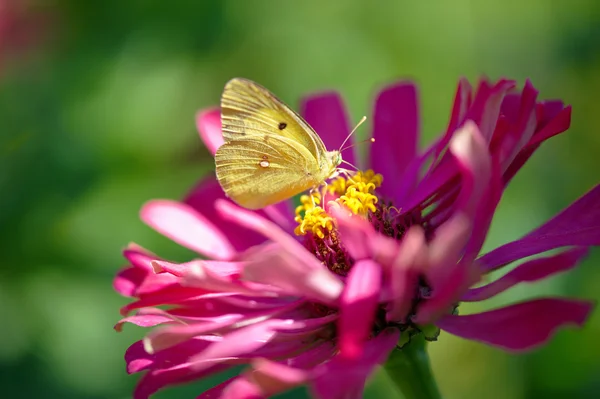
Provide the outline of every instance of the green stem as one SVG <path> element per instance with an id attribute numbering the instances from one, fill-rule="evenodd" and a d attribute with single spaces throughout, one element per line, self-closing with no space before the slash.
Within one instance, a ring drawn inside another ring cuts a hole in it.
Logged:
<path id="1" fill-rule="evenodd" d="M 425 346 L 426 342 L 422 334 L 416 336 L 413 336 L 410 342 L 404 345 L 402 349 L 396 349 L 392 352 L 384 366 L 384 368 L 392 381 L 400 390 L 406 399 L 442 399 L 431 370 L 429 359 Z"/>

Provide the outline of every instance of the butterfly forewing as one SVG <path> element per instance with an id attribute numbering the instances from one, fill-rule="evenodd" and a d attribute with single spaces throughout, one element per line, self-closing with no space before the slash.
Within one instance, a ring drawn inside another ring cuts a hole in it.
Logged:
<path id="1" fill-rule="evenodd" d="M 273 94 L 265 88 L 249 80 L 236 78 L 229 81 L 226 85 L 222 96 L 221 103 L 222 133 L 226 142 L 231 142 L 239 140 L 251 135 L 277 135 L 290 139 L 306 148 L 318 162 L 324 156 L 326 149 L 322 141 L 314 131 L 302 118 L 283 103 Z"/>
<path id="2" fill-rule="evenodd" d="M 285 137 L 279 137 L 274 135 L 264 134 L 260 138 L 255 136 L 237 139 L 222 145 L 217 151 L 215 156 L 217 177 L 221 186 L 225 192 L 232 200 L 240 205 L 249 209 L 258 209 L 279 202 L 311 188 L 321 183 L 325 179 L 320 174 L 320 170 L 314 168 L 316 161 L 310 152 L 303 146 Z"/>

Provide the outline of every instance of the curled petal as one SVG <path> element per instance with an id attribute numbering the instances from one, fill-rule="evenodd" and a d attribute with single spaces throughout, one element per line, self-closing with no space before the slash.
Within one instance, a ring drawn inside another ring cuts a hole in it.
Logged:
<path id="1" fill-rule="evenodd" d="M 155 393 L 166 386 L 186 383 L 189 382 L 199 380 L 213 374 L 216 374 L 225 370 L 230 367 L 227 365 L 220 365 L 207 369 L 199 371 L 193 370 L 190 363 L 180 363 L 175 366 L 168 367 L 163 369 L 151 370 L 144 375 L 139 381 L 136 387 L 133 395 L 133 399 L 148 399 Z"/>
<path id="2" fill-rule="evenodd" d="M 165 315 L 149 314 L 145 315 L 136 315 L 127 317 L 120 320 L 114 327 L 115 330 L 121 332 L 123 323 L 131 323 L 137 325 L 141 327 L 153 327 L 162 324 L 170 323 L 174 323 L 174 319 L 172 317 L 164 316 Z"/>
<path id="3" fill-rule="evenodd" d="M 419 275 L 421 272 L 420 268 L 424 266 L 426 262 L 426 253 L 427 251 L 424 230 L 419 226 L 412 226 L 406 233 L 400 245 L 397 257 L 392 265 L 391 274 L 391 285 L 392 297 L 386 317 L 388 321 L 404 322 L 412 306 L 412 299 L 416 294 L 416 289 Z"/>
<path id="4" fill-rule="evenodd" d="M 524 263 L 518 266 L 504 276 L 494 282 L 477 288 L 471 289 L 460 299 L 463 301 L 481 301 L 492 297 L 522 282 L 534 282 L 548 277 L 554 274 L 569 270 L 577 265 L 588 252 L 588 248 L 577 248 L 565 251 L 556 255 L 533 260 Z"/>
<path id="5" fill-rule="evenodd" d="M 238 314 L 228 314 L 225 315 L 197 320 L 194 324 L 184 325 L 176 325 L 159 328 L 150 332 L 144 339 L 145 350 L 149 353 L 155 353 L 183 342 L 193 337 L 198 336 L 216 333 L 229 328 L 246 316 Z"/>
<path id="6" fill-rule="evenodd" d="M 113 287 L 115 291 L 124 296 L 129 297 L 134 297 L 137 290 L 137 287 L 141 284 L 148 274 L 148 272 L 134 267 L 129 267 L 124 269 L 123 269 L 118 273 L 113 282 Z"/>
<path id="7" fill-rule="evenodd" d="M 374 260 L 383 266 L 390 267 L 398 251 L 398 244 L 395 240 L 378 233 L 369 222 L 362 218 L 349 213 L 349 211 L 335 202 L 330 202 L 329 213 L 333 216 L 336 221 L 338 231 L 346 249 L 351 256 L 356 260 L 369 258 Z"/>
<path id="8" fill-rule="evenodd" d="M 335 275 L 325 268 L 308 268 L 289 253 L 280 250 L 261 254 L 256 261 L 248 260 L 243 275 L 245 280 L 266 284 L 279 288 L 288 294 L 311 299 L 330 304 L 336 304 L 344 285 Z"/>
<path id="9" fill-rule="evenodd" d="M 329 207 L 329 213 L 333 216 L 337 223 L 337 228 L 348 252 L 355 260 L 365 259 L 371 257 L 371 249 L 369 244 L 371 237 L 375 232 L 372 226 L 363 218 L 352 215 L 349 210 L 335 203 L 330 203 L 333 205 Z"/>
<path id="10" fill-rule="evenodd" d="M 261 322 L 256 322 L 244 327 L 238 329 L 223 336 L 223 340 L 211 343 L 206 349 L 194 357 L 190 360 L 194 365 L 194 370 L 202 370 L 222 362 L 236 359 L 242 357 L 251 357 L 254 352 L 269 344 L 276 334 L 278 330 L 289 328 L 293 321 L 285 320 L 276 320 L 272 319 Z M 301 346 L 302 342 L 297 344 Z"/>
<path id="11" fill-rule="evenodd" d="M 228 259 L 234 256 L 236 252 L 226 237 L 218 228 L 188 205 L 174 201 L 162 200 L 156 200 L 146 203 L 143 207 L 141 213 L 142 220 L 157 231 L 182 245 L 199 253 L 215 259 Z"/>
<path id="12" fill-rule="evenodd" d="M 464 338 L 479 341 L 511 351 L 518 352 L 532 349 L 545 343 L 559 327 L 571 324 L 582 327 L 593 308 L 593 303 L 585 301 L 578 301 L 553 298 L 544 298 L 521 303 L 482 313 L 463 316 L 449 315 L 445 316 L 436 322 L 437 326 L 450 333 Z"/>
<path id="13" fill-rule="evenodd" d="M 266 399 L 268 396 L 264 394 L 259 386 L 253 382 L 242 376 L 233 379 L 222 391 L 221 395 L 218 397 L 221 399 Z M 211 396 L 204 396 L 204 398 L 208 398 Z"/>
<path id="14" fill-rule="evenodd" d="M 490 271 L 522 258 L 565 246 L 585 246 L 600 245 L 600 185 L 598 185 L 553 218 L 540 227 L 519 240 L 504 245 L 482 256 L 478 260 L 486 271 Z"/>
<path id="15" fill-rule="evenodd" d="M 546 123 L 532 138 L 528 144 L 528 146 L 534 146 L 540 144 L 548 139 L 565 131 L 570 127 L 572 108 L 571 106 L 567 106 L 557 114 L 553 116 L 551 120 Z M 562 102 L 560 102 L 560 106 L 562 109 Z"/>
<path id="16" fill-rule="evenodd" d="M 251 362 L 252 369 L 247 374 L 249 380 L 253 381 L 256 385 L 260 387 L 260 391 L 271 396 L 307 382 L 311 376 L 309 372 L 283 364 L 274 362 L 263 358 L 258 358 Z"/>
<path id="17" fill-rule="evenodd" d="M 362 354 L 359 358 L 351 360 L 340 356 L 336 357 L 330 361 L 321 365 L 316 372 L 318 376 L 314 382 L 313 389 L 319 399 L 358 399 L 362 398 L 365 381 L 375 367 L 386 360 L 391 350 L 393 350 L 400 336 L 399 330 L 395 329 L 389 328 L 382 331 L 375 337 L 366 342 Z"/>
<path id="18" fill-rule="evenodd" d="M 477 126 L 471 121 L 467 121 L 461 129 L 456 132 L 450 144 L 450 150 L 458 162 L 462 177 L 461 186 L 461 193 L 458 205 L 459 209 L 463 209 L 469 215 L 474 216 L 475 211 L 484 192 L 488 185 L 491 174 L 491 160 L 486 143 Z"/>
<path id="19" fill-rule="evenodd" d="M 475 98 L 467 114 L 466 119 L 471 119 L 477 124 L 485 141 L 489 143 L 491 141 L 498 118 L 503 99 L 507 92 L 517 84 L 513 81 L 502 79 L 497 82 L 494 86 L 490 86 L 490 83 L 485 79 L 480 81 Z"/>
<path id="20" fill-rule="evenodd" d="M 129 244 L 123 252 L 124 257 L 130 262 L 132 266 L 141 269 L 148 271 L 152 271 L 151 261 L 158 258 L 156 255 L 135 244 Z"/>
<path id="21" fill-rule="evenodd" d="M 507 129 L 501 139 L 496 149 L 503 170 L 506 170 L 513 161 L 519 152 L 529 143 L 535 132 L 537 121 L 535 109 L 536 107 L 536 99 L 538 92 L 533 86 L 529 80 L 527 80 L 520 98 L 518 115 L 514 124 Z"/>
<path id="22" fill-rule="evenodd" d="M 349 359 L 355 359 L 361 355 L 362 348 L 370 333 L 378 304 L 381 287 L 381 276 L 382 272 L 380 266 L 371 260 L 361 260 L 354 264 L 348 276 L 345 289 L 341 298 L 338 336 L 339 334 L 340 355 Z"/>
<path id="23" fill-rule="evenodd" d="M 307 268 L 322 269 L 322 264 L 296 240 L 288 234 L 279 226 L 254 212 L 249 211 L 224 200 L 218 200 L 215 205 L 216 209 L 224 218 L 256 232 L 280 245 L 282 249 L 293 255 Z"/>

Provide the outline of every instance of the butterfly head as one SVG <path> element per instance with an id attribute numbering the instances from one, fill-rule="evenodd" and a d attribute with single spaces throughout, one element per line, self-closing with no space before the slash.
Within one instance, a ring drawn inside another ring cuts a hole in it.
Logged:
<path id="1" fill-rule="evenodd" d="M 342 156 L 340 151 L 336 150 L 332 151 L 327 152 L 326 159 L 326 163 L 329 168 L 328 175 L 332 175 L 336 171 L 338 167 L 343 161 Z"/>

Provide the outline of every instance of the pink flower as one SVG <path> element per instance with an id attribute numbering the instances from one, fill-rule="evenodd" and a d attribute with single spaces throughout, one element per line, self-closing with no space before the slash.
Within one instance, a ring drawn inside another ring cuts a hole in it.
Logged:
<path id="1" fill-rule="evenodd" d="M 376 171 L 359 172 L 350 180 L 341 178 L 331 184 L 332 196 L 326 211 L 314 205 L 306 196 L 294 214 L 287 202 L 255 212 L 239 208 L 226 198 L 213 178 L 201 182 L 183 202 L 154 200 L 142 208 L 141 219 L 162 234 L 210 259 L 178 264 L 165 261 L 134 245 L 124 251 L 130 265 L 115 278 L 115 290 L 136 300 L 121 310 L 125 317 L 116 328 L 127 322 L 156 329 L 130 347 L 125 356 L 130 373 L 146 371 L 136 389 L 135 398 L 145 398 L 165 386 L 200 379 L 242 363 L 250 366 L 239 375 L 202 394 L 201 398 L 264 398 L 300 384 L 309 384 L 314 394 L 323 399 L 361 397 L 365 381 L 375 366 L 385 361 L 391 351 L 419 333 L 434 341 L 440 330 L 512 351 L 524 351 L 545 343 L 557 328 L 571 324 L 582 326 L 594 306 L 590 302 L 557 298 L 541 298 L 474 315 L 456 315 L 460 302 L 485 300 L 522 282 L 532 282 L 575 267 L 590 246 L 600 244 L 600 189 L 599 185 L 542 226 L 522 238 L 484 255 L 479 254 L 497 205 L 506 186 L 543 141 L 569 128 L 571 110 L 558 101 L 536 102 L 537 92 L 528 81 L 521 92 L 516 92 L 512 81 L 481 81 L 474 95 L 468 81 L 460 81 L 446 134 L 422 153 L 418 150 L 419 120 L 416 87 L 406 81 L 382 90 L 375 105 L 370 167 Z M 318 95 L 303 102 L 302 113 L 330 149 L 337 148 L 349 130 L 343 104 L 337 94 Z M 201 111 L 196 121 L 202 138 L 213 154 L 222 142 L 218 110 Z M 524 261 L 496 281 L 472 289 L 482 275 L 534 255 L 557 249 L 552 255 Z M 344 159 L 356 164 L 352 148 L 343 152 Z"/>

